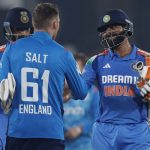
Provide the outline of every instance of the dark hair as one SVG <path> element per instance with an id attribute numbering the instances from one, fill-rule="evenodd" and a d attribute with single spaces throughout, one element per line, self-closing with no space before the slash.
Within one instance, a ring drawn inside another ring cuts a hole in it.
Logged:
<path id="1" fill-rule="evenodd" d="M 33 26 L 37 29 L 43 29 L 47 28 L 50 24 L 51 19 L 52 19 L 57 16 L 59 15 L 59 10 L 57 6 L 51 3 L 40 3 L 34 8 L 33 13 L 33 17 L 32 22 L 33 20 Z"/>

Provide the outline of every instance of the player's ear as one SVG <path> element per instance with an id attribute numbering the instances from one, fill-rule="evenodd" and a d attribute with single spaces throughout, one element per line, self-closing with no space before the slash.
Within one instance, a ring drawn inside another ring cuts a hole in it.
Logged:
<path id="1" fill-rule="evenodd" d="M 52 27 L 54 30 L 58 30 L 59 28 L 59 18 L 57 17 L 53 19 L 52 23 Z"/>

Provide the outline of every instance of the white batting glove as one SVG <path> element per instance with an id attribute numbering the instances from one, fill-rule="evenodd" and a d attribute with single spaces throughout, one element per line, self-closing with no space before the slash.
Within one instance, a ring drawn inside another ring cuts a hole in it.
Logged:
<path id="1" fill-rule="evenodd" d="M 9 96 L 9 86 L 8 79 L 3 79 L 0 83 L 0 98 L 2 102 L 6 102 Z"/>
<path id="2" fill-rule="evenodd" d="M 147 81 L 143 82 L 143 86 L 140 82 L 140 87 L 139 85 L 138 88 L 139 86 L 141 96 L 144 98 L 144 101 L 150 101 L 150 79 L 149 81 L 145 82 Z M 139 84 L 139 83 L 137 84 L 138 86 Z"/>
<path id="3" fill-rule="evenodd" d="M 0 84 L 0 93 L 1 105 L 5 113 L 9 113 L 9 111 L 10 111 L 13 98 L 15 91 L 16 83 L 14 77 L 12 73 L 8 73 L 8 77 L 7 78 L 2 80 Z"/>
<path id="4" fill-rule="evenodd" d="M 12 73 L 8 73 L 8 77 L 9 89 L 10 98 L 13 99 L 14 94 L 15 92 L 16 82 L 14 77 Z"/>
<path id="5" fill-rule="evenodd" d="M 141 78 L 146 79 L 150 79 L 150 66 L 143 66 L 143 69 L 140 71 L 139 72 Z"/>

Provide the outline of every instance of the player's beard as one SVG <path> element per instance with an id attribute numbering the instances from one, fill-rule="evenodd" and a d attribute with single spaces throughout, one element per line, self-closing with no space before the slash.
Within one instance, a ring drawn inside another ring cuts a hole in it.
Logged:
<path id="1" fill-rule="evenodd" d="M 126 32 L 122 31 L 124 32 L 116 33 L 111 33 L 106 36 L 107 37 L 102 38 L 101 43 L 103 47 L 107 49 L 108 48 L 112 49 L 113 50 L 117 48 L 124 40 L 126 37 Z"/>

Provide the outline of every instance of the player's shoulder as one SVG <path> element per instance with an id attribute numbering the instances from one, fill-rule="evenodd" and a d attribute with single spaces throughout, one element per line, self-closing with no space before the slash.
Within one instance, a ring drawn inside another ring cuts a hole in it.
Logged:
<path id="1" fill-rule="evenodd" d="M 100 57 L 108 55 L 109 51 L 110 50 L 106 49 L 104 50 L 97 55 L 97 57 Z"/>
<path id="2" fill-rule="evenodd" d="M 70 51 L 68 50 L 67 50 L 63 47 L 65 46 L 63 46 L 54 40 L 52 40 L 52 44 L 54 45 L 51 45 L 58 49 L 66 51 Z"/>
<path id="3" fill-rule="evenodd" d="M 93 56 L 89 59 L 87 63 L 90 64 L 91 64 L 97 60 L 97 59 L 107 55 L 109 52 L 109 50 L 104 50 L 98 54 Z"/>
<path id="4" fill-rule="evenodd" d="M 6 44 L 2 45 L 0 47 L 0 53 L 4 52 L 6 48 Z"/>
<path id="5" fill-rule="evenodd" d="M 30 35 L 19 39 L 14 42 L 15 44 L 19 44 L 28 43 L 26 42 L 33 44 L 33 43 L 35 40 L 32 35 Z"/>
<path id="6" fill-rule="evenodd" d="M 142 56 L 145 57 L 150 57 L 150 53 L 146 51 L 141 49 L 137 49 L 137 54 Z"/>

